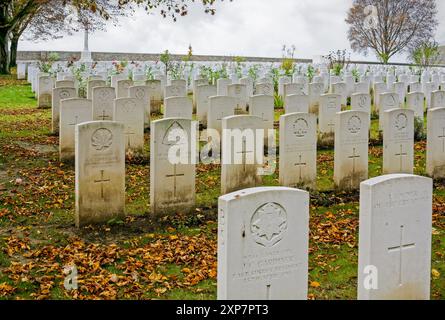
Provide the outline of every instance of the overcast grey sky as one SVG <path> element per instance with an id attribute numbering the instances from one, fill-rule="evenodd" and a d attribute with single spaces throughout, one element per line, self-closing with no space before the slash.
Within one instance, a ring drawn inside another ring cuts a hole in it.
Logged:
<path id="1" fill-rule="evenodd" d="M 281 49 L 284 44 L 296 46 L 296 56 L 302 58 L 311 58 L 315 55 L 327 54 L 330 50 L 351 49 L 347 37 L 347 26 L 345 22 L 346 13 L 352 2 L 351 0 L 234 0 L 234 2 L 225 1 L 217 5 L 217 16 L 210 16 L 203 13 L 201 6 L 193 5 L 188 16 L 179 18 L 176 23 L 168 19 L 164 19 L 158 14 L 148 15 L 140 9 L 134 17 L 121 20 L 119 27 L 109 26 L 106 32 L 97 32 L 90 37 L 90 50 L 96 51 L 158 53 L 167 49 L 173 53 L 186 53 L 190 43 L 195 54 L 242 55 L 281 57 Z M 77 51 L 82 49 L 84 35 L 79 34 L 54 41 L 34 43 L 27 41 L 20 43 L 19 50 L 58 50 Z M 437 0 L 440 24 L 436 38 L 439 43 L 445 44 L 445 0 Z M 365 60 L 375 60 L 374 54 L 370 54 Z M 353 54 L 353 58 L 364 58 L 361 56 Z M 405 60 L 402 56 L 395 60 Z"/>

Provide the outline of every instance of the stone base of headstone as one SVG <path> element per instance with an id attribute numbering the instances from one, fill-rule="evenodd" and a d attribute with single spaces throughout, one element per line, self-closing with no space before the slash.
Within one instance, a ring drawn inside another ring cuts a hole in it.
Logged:
<path id="1" fill-rule="evenodd" d="M 361 182 L 362 182 L 368 179 L 368 172 L 357 172 L 353 175 L 351 175 L 344 178 L 340 181 L 339 182 L 335 182 L 335 189 L 340 191 L 348 191 L 359 190 Z"/>

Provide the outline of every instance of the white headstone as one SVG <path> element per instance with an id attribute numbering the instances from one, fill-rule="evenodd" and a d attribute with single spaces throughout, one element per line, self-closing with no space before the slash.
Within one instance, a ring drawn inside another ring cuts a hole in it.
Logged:
<path id="1" fill-rule="evenodd" d="M 431 248 L 432 218 L 432 180 L 428 178 L 403 174 L 394 174 L 378 177 L 361 183 L 360 200 L 360 214 L 358 288 L 358 300 L 430 300 Z"/>
<path id="2" fill-rule="evenodd" d="M 125 216 L 125 150 L 124 125 L 116 122 L 106 121 L 94 121 L 80 124 L 76 126 L 75 139 L 76 146 L 75 153 L 75 173 L 76 207 L 75 218 L 76 226 L 82 226 L 94 223 L 101 223 Z"/>
<path id="3" fill-rule="evenodd" d="M 351 190 L 358 189 L 362 181 L 368 179 L 368 156 L 369 134 L 370 122 L 369 113 L 360 111 L 345 111 L 336 114 L 335 138 L 334 174 L 334 182 L 337 189 L 342 190 Z"/>
<path id="4" fill-rule="evenodd" d="M 185 97 L 176 96 L 178 97 L 174 97 L 166 98 L 164 104 L 164 118 L 182 118 L 192 120 L 193 108 L 192 101 L 189 97 L 183 96 Z"/>
<path id="5" fill-rule="evenodd" d="M 316 115 L 308 113 L 290 113 L 280 117 L 280 152 L 279 163 L 280 173 L 279 175 L 280 185 L 288 187 L 298 187 L 312 189 L 316 189 L 317 171 L 317 120 Z"/>
<path id="6" fill-rule="evenodd" d="M 400 173 L 405 173 L 412 174 L 414 165 L 414 111 L 406 109 L 392 109 L 384 112 L 383 129 L 383 174 Z"/>
<path id="7" fill-rule="evenodd" d="M 196 129 L 191 120 L 176 118 L 169 118 L 160 120 L 153 121 L 151 125 L 150 170 L 150 202 L 151 214 L 156 215 L 167 213 L 172 213 L 190 211 L 195 203 L 195 172 L 196 154 L 193 147 L 195 145 L 197 133 Z"/>
<path id="8" fill-rule="evenodd" d="M 414 113 L 415 117 L 420 118 L 423 122 L 424 116 L 424 94 L 421 92 L 413 92 L 408 94 L 407 95 L 407 108 L 414 111 Z"/>
<path id="9" fill-rule="evenodd" d="M 126 153 L 129 153 L 142 156 L 144 147 L 144 110 L 139 101 L 133 98 L 119 98 L 114 101 L 114 109 L 113 120 L 124 124 L 125 146 Z"/>
<path id="10" fill-rule="evenodd" d="M 114 105 L 114 101 L 116 97 L 115 89 L 111 87 L 94 87 L 92 96 L 93 110 L 93 121 L 112 121 L 113 119 Z"/>
<path id="11" fill-rule="evenodd" d="M 221 182 L 222 194 L 226 194 L 241 189 L 258 186 L 261 182 L 261 176 L 258 174 L 259 168 L 263 163 L 264 137 L 259 137 L 259 133 L 263 133 L 263 122 L 260 117 L 243 115 L 237 116 L 226 117 L 222 119 L 222 127 L 223 131 L 222 138 L 222 159 Z"/>
<path id="12" fill-rule="evenodd" d="M 117 81 L 116 94 L 116 98 L 128 98 L 129 96 L 129 88 L 133 86 L 134 84 L 132 80 L 124 79 L 126 80 L 119 80 Z"/>
<path id="13" fill-rule="evenodd" d="M 65 88 L 63 87 L 61 88 L 57 88 L 53 89 L 52 98 L 52 131 L 53 133 L 58 132 L 59 128 L 60 108 L 60 104 L 61 100 L 73 98 L 77 97 L 77 92 L 75 88 L 69 87 Z"/>
<path id="14" fill-rule="evenodd" d="M 427 154 L 426 161 L 426 170 L 428 175 L 432 177 L 441 179 L 445 178 L 445 108 L 434 108 L 428 110 L 427 129 L 427 146 L 426 150 Z"/>
<path id="15" fill-rule="evenodd" d="M 62 100 L 60 104 L 60 115 L 59 138 L 59 157 L 61 162 L 74 162 L 75 158 L 75 126 L 81 123 L 92 121 L 92 100 L 74 98 L 72 99 Z"/>
<path id="16" fill-rule="evenodd" d="M 209 98 L 215 96 L 216 96 L 217 90 L 216 86 L 206 84 L 204 85 L 198 85 L 195 90 L 196 96 L 195 101 L 196 99 L 196 106 L 197 118 L 200 123 L 202 123 L 205 127 L 207 124 L 207 116 L 209 105 Z"/>
<path id="17" fill-rule="evenodd" d="M 89 80 L 87 84 L 87 97 L 88 99 L 92 99 L 92 92 L 93 88 L 98 87 L 105 87 L 106 85 L 106 81 L 102 80 Z"/>
<path id="18" fill-rule="evenodd" d="M 306 300 L 308 283 L 309 211 L 309 193 L 300 190 L 280 187 L 264 188 L 247 189 L 220 197 L 218 203 L 218 286 L 217 295 L 219 300 Z"/>
<path id="19" fill-rule="evenodd" d="M 299 95 L 293 94 L 295 95 L 289 95 L 285 97 L 284 110 L 285 108 L 285 114 L 300 112 L 301 113 L 308 113 L 309 111 L 309 96 L 305 95 Z"/>
<path id="20" fill-rule="evenodd" d="M 225 96 L 214 96 L 209 98 L 209 107 L 207 115 L 207 128 L 215 130 L 221 135 L 222 131 L 222 119 L 226 117 L 233 116 L 235 115 L 235 111 L 237 103 L 236 98 Z"/>

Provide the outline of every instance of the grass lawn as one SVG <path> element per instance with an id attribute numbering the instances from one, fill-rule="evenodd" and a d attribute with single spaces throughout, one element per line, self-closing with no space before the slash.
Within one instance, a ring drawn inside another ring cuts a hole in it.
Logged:
<path id="1" fill-rule="evenodd" d="M 80 229 L 74 228 L 74 167 L 58 161 L 58 138 L 50 133 L 51 110 L 38 109 L 29 84 L 1 75 L 0 80 L 0 299 L 216 299 L 217 199 L 220 194 L 220 167 L 216 165 L 199 165 L 197 169 L 197 208 L 193 215 L 178 214 L 155 220 L 150 217 L 149 194 L 149 166 L 146 162 L 127 164 L 126 184 L 127 190 L 126 208 L 128 215 L 124 221 L 113 221 L 101 226 L 91 226 Z M 333 150 L 320 150 L 318 154 L 318 191 L 311 194 L 309 299 L 355 299 L 357 284 L 358 204 L 359 193 L 337 193 L 333 191 Z M 445 299 L 445 184 L 436 182 L 434 196 L 434 219 L 431 299 Z M 369 155 L 370 177 L 380 176 L 382 167 L 382 148 L 378 139 L 377 120 L 373 120 L 372 139 Z M 425 175 L 425 142 L 417 142 L 415 149 L 415 174 Z M 73 265 L 77 266 L 79 290 L 65 291 L 64 280 L 69 271 L 65 268 Z M 263 180 L 265 186 L 278 186 L 278 173 Z M 149 133 L 145 138 L 148 146 Z"/>

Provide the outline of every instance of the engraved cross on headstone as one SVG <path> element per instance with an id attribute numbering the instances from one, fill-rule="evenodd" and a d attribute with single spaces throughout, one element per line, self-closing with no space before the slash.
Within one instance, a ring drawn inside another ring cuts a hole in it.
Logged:
<path id="1" fill-rule="evenodd" d="M 403 152 L 403 146 L 404 145 L 400 144 L 400 153 L 395 154 L 395 156 L 398 156 L 400 161 L 400 171 L 402 171 L 403 165 L 403 157 L 409 155 L 405 152 Z"/>
<path id="2" fill-rule="evenodd" d="M 443 132 L 441 136 L 438 136 L 439 139 L 443 139 L 442 140 L 443 151 L 441 152 L 445 152 L 445 127 L 441 129 L 443 130 Z"/>
<path id="3" fill-rule="evenodd" d="M 103 189 L 104 183 L 107 183 L 111 181 L 110 179 L 105 179 L 104 176 L 104 170 L 101 170 L 101 179 L 99 180 L 94 180 L 95 183 L 100 183 L 101 185 L 101 199 L 104 199 L 104 187 Z"/>
<path id="4" fill-rule="evenodd" d="M 243 143 L 242 150 L 241 152 L 237 152 L 238 154 L 242 154 L 242 163 L 244 166 L 243 171 L 246 172 L 246 164 L 247 160 L 246 155 L 249 153 L 253 153 L 253 151 L 247 151 L 246 148 L 246 137 L 243 137 Z"/>
<path id="5" fill-rule="evenodd" d="M 399 255 L 399 284 L 402 285 L 403 283 L 403 275 L 402 271 L 403 263 L 403 251 L 406 250 L 415 248 L 415 243 L 404 243 L 404 228 L 403 224 L 400 228 L 400 238 L 399 245 L 397 246 L 392 247 L 388 248 L 388 253 L 398 253 Z"/>
<path id="6" fill-rule="evenodd" d="M 301 183 L 302 175 L 302 167 L 307 165 L 307 163 L 302 161 L 302 156 L 300 153 L 299 158 L 299 159 L 298 163 L 297 163 L 293 165 L 299 167 L 299 179 Z"/>
<path id="7" fill-rule="evenodd" d="M 127 139 L 127 146 L 130 147 L 131 147 L 131 136 L 137 134 L 134 132 L 133 131 L 131 127 L 128 127 L 126 131 L 124 133 Z"/>
<path id="8" fill-rule="evenodd" d="M 184 174 L 178 174 L 177 171 L 177 166 L 178 165 L 174 164 L 174 169 L 173 174 L 170 174 L 166 175 L 166 178 L 173 178 L 173 184 L 174 182 L 173 190 L 173 194 L 174 198 L 176 198 L 177 186 L 177 178 L 179 177 L 183 177 L 186 175 Z"/>
<path id="9" fill-rule="evenodd" d="M 103 114 L 97 117 L 100 118 L 102 120 L 107 120 L 105 119 L 109 118 L 111 117 L 105 114 L 105 110 L 103 110 L 102 113 Z"/>

